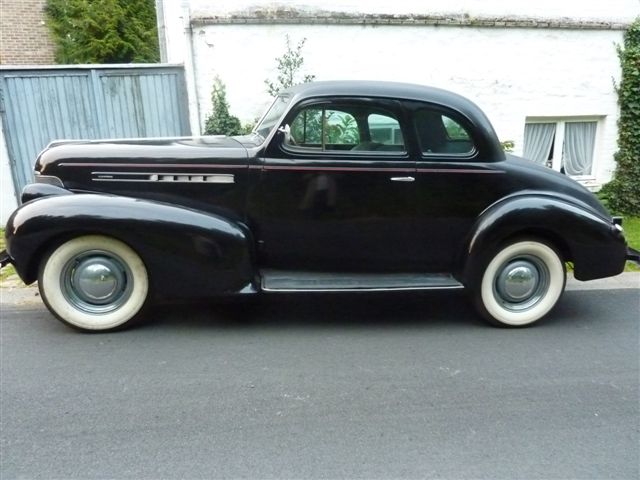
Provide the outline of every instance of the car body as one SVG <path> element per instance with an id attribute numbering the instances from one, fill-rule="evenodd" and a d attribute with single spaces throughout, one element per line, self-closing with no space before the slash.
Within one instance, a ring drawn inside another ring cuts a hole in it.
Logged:
<path id="1" fill-rule="evenodd" d="M 38 280 L 43 300 L 58 318 L 76 328 L 96 332 L 120 327 L 139 316 L 143 306 L 153 299 L 183 299 L 279 292 L 414 290 L 468 288 L 482 316 L 500 326 L 525 326 L 543 317 L 557 302 L 565 286 L 565 262 L 572 262 L 576 279 L 587 280 L 620 274 L 630 254 L 620 227 L 593 194 L 563 174 L 504 153 L 489 120 L 473 102 L 448 91 L 416 85 L 381 82 L 318 82 L 297 86 L 281 93 L 249 136 L 52 142 L 38 157 L 35 168 L 36 183 L 24 187 L 21 207 L 11 216 L 6 229 L 8 258 L 26 284 Z"/>

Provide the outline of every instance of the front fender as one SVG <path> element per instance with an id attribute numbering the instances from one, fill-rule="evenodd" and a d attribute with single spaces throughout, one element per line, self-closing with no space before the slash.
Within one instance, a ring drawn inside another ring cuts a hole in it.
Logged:
<path id="1" fill-rule="evenodd" d="M 251 234 L 241 225 L 217 215 L 153 201 L 98 194 L 76 194 L 45 197 L 25 204 L 12 214 L 7 225 L 7 249 L 20 276 L 27 284 L 35 281 L 43 255 L 66 239 L 84 234 L 101 234 L 116 238 L 126 243 L 138 253 L 147 267 L 154 292 L 161 297 L 185 298 L 237 292 L 251 284 L 254 277 Z"/>
<path id="2" fill-rule="evenodd" d="M 563 256 L 565 261 L 571 261 L 574 265 L 574 276 L 579 280 L 588 280 L 616 275 L 622 272 L 624 268 L 626 252 L 626 242 L 621 232 L 612 222 L 605 219 L 599 214 L 584 207 L 551 195 L 539 194 L 527 194 L 504 199 L 485 210 L 476 222 L 468 238 L 465 250 L 460 262 L 465 283 L 473 280 L 480 273 L 478 270 L 500 245 L 511 239 L 518 237 L 528 237 L 539 238 L 552 244 Z"/>

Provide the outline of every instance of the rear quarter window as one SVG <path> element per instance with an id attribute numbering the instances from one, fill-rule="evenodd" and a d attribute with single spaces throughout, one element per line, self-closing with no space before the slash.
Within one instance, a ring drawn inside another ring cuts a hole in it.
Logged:
<path id="1" fill-rule="evenodd" d="M 467 129 L 459 122 L 445 114 L 439 111 L 427 108 L 416 111 L 415 116 L 415 120 L 419 144 L 423 155 L 452 155 L 467 156 L 475 151 L 475 146 L 472 138 Z"/>

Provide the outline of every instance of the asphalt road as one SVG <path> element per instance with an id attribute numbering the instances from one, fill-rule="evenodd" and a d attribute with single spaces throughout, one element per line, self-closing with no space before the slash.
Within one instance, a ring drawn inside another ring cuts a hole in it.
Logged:
<path id="1" fill-rule="evenodd" d="M 538 327 L 516 330 L 495 329 L 481 323 L 460 294 L 279 297 L 254 306 L 157 308 L 151 322 L 123 333 L 94 335 L 77 333 L 56 321 L 39 305 L 1 306 L 1 478 L 426 478 L 526 478 L 637 479 L 640 473 L 639 332 L 640 290 L 568 291 L 557 310 Z"/>

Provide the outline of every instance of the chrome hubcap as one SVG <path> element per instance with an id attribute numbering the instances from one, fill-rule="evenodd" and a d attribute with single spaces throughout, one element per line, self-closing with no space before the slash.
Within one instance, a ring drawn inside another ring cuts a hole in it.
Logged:
<path id="1" fill-rule="evenodd" d="M 510 301 L 517 302 L 524 300 L 530 297 L 535 290 L 539 282 L 539 275 L 534 265 L 528 262 L 522 261 L 517 261 L 507 266 L 499 275 L 498 280 L 497 287 L 501 297 Z"/>
<path id="2" fill-rule="evenodd" d="M 79 309 L 89 313 L 97 314 L 110 312 L 118 308 L 129 298 L 131 291 L 131 273 L 125 263 L 119 258 L 111 253 L 99 251 L 90 251 L 77 256 L 68 262 L 62 272 L 61 282 L 63 293 L 69 302 Z"/>
<path id="3" fill-rule="evenodd" d="M 81 299 L 88 302 L 99 304 L 109 303 L 113 298 L 119 294 L 119 287 L 125 283 L 123 273 L 111 259 L 99 257 L 93 257 L 85 259 L 77 265 L 72 274 L 72 284 L 75 288 L 76 292 Z"/>
<path id="4" fill-rule="evenodd" d="M 549 273 L 545 263 L 535 257 L 527 256 L 509 260 L 499 269 L 494 286 L 494 294 L 497 300 L 507 309 L 513 311 L 522 311 L 527 310 L 535 305 L 544 297 L 549 285 Z"/>

